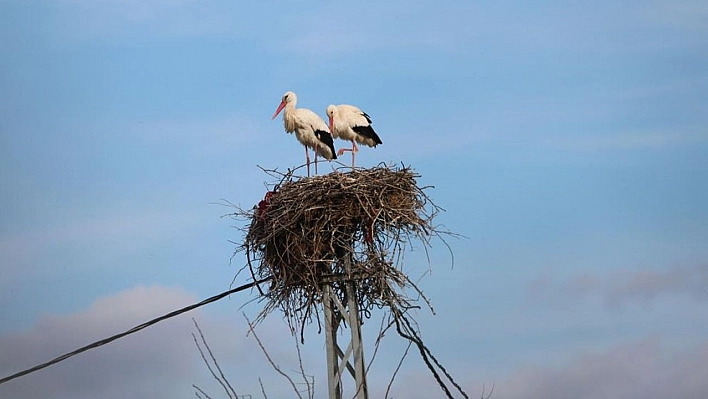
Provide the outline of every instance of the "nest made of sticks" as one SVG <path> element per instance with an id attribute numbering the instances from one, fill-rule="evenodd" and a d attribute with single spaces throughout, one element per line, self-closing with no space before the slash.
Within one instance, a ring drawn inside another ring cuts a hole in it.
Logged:
<path id="1" fill-rule="evenodd" d="M 363 319 L 368 318 L 373 307 L 408 306 L 411 300 L 404 289 L 413 287 L 417 296 L 423 295 L 401 269 L 401 257 L 406 246 L 417 240 L 427 249 L 431 237 L 439 234 L 431 222 L 440 210 L 417 185 L 416 180 L 419 176 L 410 168 L 403 166 L 395 168 L 382 165 L 374 168 L 339 171 L 313 177 L 296 177 L 292 172 L 282 173 L 270 170 L 265 172 L 280 178 L 253 209 L 235 214 L 248 220 L 243 244 L 238 248 L 246 253 L 248 266 L 254 280 L 271 278 L 267 292 L 260 291 L 266 301 L 260 319 L 276 308 L 282 309 L 291 325 L 303 325 L 317 314 L 316 307 L 322 300 L 324 284 L 330 284 L 335 294 L 344 301 L 346 297 L 344 281 L 354 282 L 356 299 Z"/>

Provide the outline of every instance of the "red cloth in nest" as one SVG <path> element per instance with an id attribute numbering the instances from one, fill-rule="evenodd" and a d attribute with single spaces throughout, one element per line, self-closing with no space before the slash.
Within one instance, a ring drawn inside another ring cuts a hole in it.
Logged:
<path id="1" fill-rule="evenodd" d="M 265 195 L 263 200 L 262 200 L 258 203 L 257 208 L 256 215 L 262 220 L 266 219 L 265 218 L 266 213 L 270 204 L 271 197 L 276 193 L 273 191 L 268 191 Z"/>

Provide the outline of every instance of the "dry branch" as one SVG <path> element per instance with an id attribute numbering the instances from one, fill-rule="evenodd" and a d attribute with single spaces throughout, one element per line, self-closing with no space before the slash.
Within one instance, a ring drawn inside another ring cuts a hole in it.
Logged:
<path id="1" fill-rule="evenodd" d="M 192 333 L 193 340 L 205 364 L 213 377 L 223 388 L 230 399 L 237 399 L 238 396 L 223 372 L 207 341 L 202 332 L 196 320 L 192 318 L 196 330 L 198 331 L 202 344 L 198 342 L 196 335 Z M 205 355 L 202 345 L 204 346 L 209 355 L 213 365 L 209 362 Z M 195 385 L 192 386 L 203 394 L 209 399 L 211 399 L 205 392 Z M 214 369 L 218 371 L 219 375 L 217 375 Z M 198 397 L 200 395 L 195 392 Z"/>

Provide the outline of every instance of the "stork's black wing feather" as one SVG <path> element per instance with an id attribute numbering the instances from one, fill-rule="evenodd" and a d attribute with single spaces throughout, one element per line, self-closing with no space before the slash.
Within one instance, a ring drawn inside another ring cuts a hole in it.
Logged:
<path id="1" fill-rule="evenodd" d="M 332 154 L 332 159 L 337 159 L 337 157 L 332 136 L 330 133 L 324 130 L 318 130 L 313 127 L 314 133 L 318 140 L 327 146 L 331 150 Z"/>
<path id="2" fill-rule="evenodd" d="M 371 125 L 366 126 L 354 126 L 352 129 L 358 134 L 365 137 L 373 140 L 375 144 L 374 146 L 379 145 L 377 144 L 382 144 L 382 141 L 374 130 Z"/>
<path id="3" fill-rule="evenodd" d="M 372 122 L 372 121 L 369 115 L 363 111 L 361 111 L 361 115 L 365 117 L 369 124 L 373 123 Z"/>

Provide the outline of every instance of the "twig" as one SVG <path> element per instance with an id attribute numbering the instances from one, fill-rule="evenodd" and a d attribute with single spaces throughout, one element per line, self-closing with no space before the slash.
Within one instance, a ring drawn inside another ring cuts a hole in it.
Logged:
<path id="1" fill-rule="evenodd" d="M 495 382 L 493 382 L 492 388 L 487 396 L 485 396 L 485 386 L 483 383 L 481 399 L 490 399 L 494 391 L 495 387 Z"/>
<path id="2" fill-rule="evenodd" d="M 304 370 L 301 353 L 300 347 L 297 338 L 294 339 L 297 353 L 299 369 L 307 390 L 309 399 L 314 399 L 314 390 L 310 383 Z M 312 376 L 312 381 L 314 386 L 314 376 Z"/>
<path id="3" fill-rule="evenodd" d="M 412 346 L 412 342 L 410 340 L 404 352 L 390 380 L 386 390 L 384 398 L 388 398 L 389 393 L 394 381 L 396 376 L 402 365 L 408 353 L 411 346 Z"/>
<path id="4" fill-rule="evenodd" d="M 244 313 L 242 313 L 248 324 L 250 333 L 252 333 L 259 346 L 266 357 L 271 366 L 290 383 L 298 398 L 302 399 L 301 395 L 297 389 L 296 385 L 287 373 L 283 372 L 277 364 L 273 361 L 259 338 L 255 332 L 253 324 Z"/>
<path id="5" fill-rule="evenodd" d="M 382 319 L 378 335 L 375 341 L 374 346 L 374 350 L 368 365 L 367 366 L 366 370 L 367 375 L 377 355 L 380 344 L 387 331 L 394 325 L 394 321 L 390 321 L 386 324 L 386 315 Z"/>
<path id="6" fill-rule="evenodd" d="M 201 347 L 194 334 L 192 332 L 192 336 L 197 347 L 204 362 L 214 378 L 216 379 L 226 392 L 229 398 L 233 399 L 237 399 L 238 396 L 221 369 L 206 340 L 198 324 L 194 318 L 191 318 L 199 334 L 203 344 L 206 348 L 214 365 L 219 373 L 219 376 L 217 376 L 209 362 L 207 360 Z"/>
<path id="7" fill-rule="evenodd" d="M 259 376 L 258 380 L 261 390 L 262 393 L 264 397 L 264 399 L 267 399 L 267 395 L 265 391 L 265 389 L 262 382 L 261 378 Z"/>
<path id="8" fill-rule="evenodd" d="M 193 384 L 191 386 L 199 392 L 195 392 L 195 395 L 199 398 L 201 398 L 202 397 L 198 394 L 201 393 L 205 397 L 208 399 L 212 399 L 209 395 L 205 393 L 202 389 L 197 386 Z"/>

